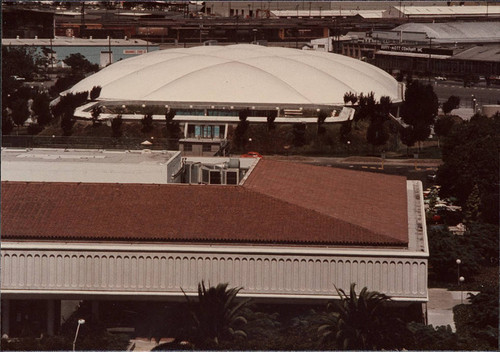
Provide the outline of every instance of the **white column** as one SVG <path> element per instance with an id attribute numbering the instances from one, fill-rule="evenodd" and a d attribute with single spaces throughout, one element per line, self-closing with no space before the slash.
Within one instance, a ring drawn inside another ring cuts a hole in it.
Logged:
<path id="1" fill-rule="evenodd" d="M 5 334 L 9 335 L 10 333 L 10 300 L 5 299 L 0 303 L 2 303 L 2 307 L 1 320 L 1 332 L 3 336 Z"/>

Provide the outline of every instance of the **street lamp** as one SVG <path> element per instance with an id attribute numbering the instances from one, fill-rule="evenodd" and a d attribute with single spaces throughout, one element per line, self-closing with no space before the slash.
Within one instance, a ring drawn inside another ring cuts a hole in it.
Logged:
<path id="1" fill-rule="evenodd" d="M 79 318 L 78 323 L 75 336 L 73 343 L 73 351 L 75 351 L 75 347 L 77 338 L 78 336 L 80 325 L 81 325 L 85 324 L 85 320 L 84 319 L 80 319 Z"/>
<path id="2" fill-rule="evenodd" d="M 460 259 L 456 259 L 457 269 L 457 280 L 459 286 L 460 283 L 460 267 L 461 261 Z"/>
<path id="3" fill-rule="evenodd" d="M 464 282 L 465 278 L 462 276 L 460 276 L 459 279 L 459 285 Z M 460 292 L 461 290 L 461 304 L 463 304 L 463 291 L 462 287 L 459 288 L 461 288 Z"/>

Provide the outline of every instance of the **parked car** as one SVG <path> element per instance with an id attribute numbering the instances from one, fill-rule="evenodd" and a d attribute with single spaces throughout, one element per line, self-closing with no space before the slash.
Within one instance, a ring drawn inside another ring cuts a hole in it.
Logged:
<path id="1" fill-rule="evenodd" d="M 14 75 L 10 77 L 17 81 L 25 81 L 25 78 L 24 77 L 20 77 L 16 75 Z"/>
<path id="2" fill-rule="evenodd" d="M 441 76 L 437 76 L 436 75 L 435 80 L 440 81 L 445 81 L 448 79 L 445 77 Z"/>

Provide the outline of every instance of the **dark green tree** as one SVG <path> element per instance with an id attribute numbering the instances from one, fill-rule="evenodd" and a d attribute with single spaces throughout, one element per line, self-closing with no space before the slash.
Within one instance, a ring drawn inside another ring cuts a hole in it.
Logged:
<path id="1" fill-rule="evenodd" d="M 12 119 L 14 123 L 18 128 L 24 124 L 28 118 L 30 114 L 28 108 L 27 101 L 23 99 L 16 99 L 12 104 Z"/>
<path id="2" fill-rule="evenodd" d="M 325 133 L 326 131 L 326 130 L 323 125 L 324 122 L 328 116 L 327 112 L 323 110 L 320 110 L 317 115 L 317 134 L 320 135 Z"/>
<path id="3" fill-rule="evenodd" d="M 241 150 L 245 148 L 247 140 L 247 132 L 249 127 L 249 123 L 247 120 L 250 110 L 247 108 L 239 111 L 239 120 L 240 120 L 237 126 L 234 131 L 234 143 L 236 147 L 237 148 Z"/>
<path id="4" fill-rule="evenodd" d="M 372 117 L 376 110 L 376 103 L 373 92 L 368 93 L 370 94 L 365 95 L 361 93 L 358 98 L 358 105 L 355 112 L 354 116 L 355 128 L 358 122 L 369 119 Z"/>
<path id="5" fill-rule="evenodd" d="M 455 122 L 454 121 L 453 117 L 446 115 L 447 116 L 442 116 L 436 119 L 436 121 L 434 125 L 434 131 L 436 135 L 437 135 L 439 139 L 448 135 L 450 132 Z"/>
<path id="6" fill-rule="evenodd" d="M 346 142 L 350 141 L 350 136 L 352 129 L 352 121 L 344 121 L 346 122 L 342 122 L 340 128 L 339 133 L 340 131 L 340 141 L 343 143 L 348 143 Z"/>
<path id="7" fill-rule="evenodd" d="M 348 295 L 341 289 L 336 289 L 341 301 L 334 301 L 328 305 L 328 309 L 333 310 L 330 322 L 319 327 L 319 331 L 327 341 L 331 340 L 335 341 L 337 347 L 346 350 L 358 350 L 395 348 L 394 340 L 391 340 L 391 336 L 405 334 L 406 326 L 402 320 L 396 318 L 392 320 L 386 309 L 385 304 L 391 300 L 390 296 L 374 291 L 368 291 L 367 287 L 363 288 L 358 295 L 355 290 L 355 285 L 353 282 L 350 287 L 350 294 Z"/>
<path id="8" fill-rule="evenodd" d="M 277 116 L 277 112 L 276 110 L 272 110 L 267 113 L 267 127 L 268 131 L 274 130 L 275 128 L 276 127 L 274 122 Z"/>
<path id="9" fill-rule="evenodd" d="M 118 115 L 112 119 L 111 123 L 112 133 L 113 137 L 118 138 L 122 136 L 122 116 L 120 115 Z"/>
<path id="10" fill-rule="evenodd" d="M 229 288 L 227 283 L 217 285 L 206 288 L 203 280 L 198 286 L 198 302 L 194 302 L 185 294 L 193 321 L 193 338 L 196 345 L 205 344 L 213 344 L 218 345 L 221 340 L 233 338 L 235 336 L 241 336 L 246 337 L 246 333 L 237 327 L 246 324 L 246 319 L 240 314 L 243 307 L 248 304 L 249 299 L 238 302 L 236 300 L 237 295 L 242 288 Z"/>
<path id="11" fill-rule="evenodd" d="M 461 259 L 460 273 L 467 277 L 471 277 L 479 271 L 480 258 L 481 258 L 480 252 L 466 236 L 458 236 L 450 233 L 449 231 L 441 229 L 429 229 L 428 233 L 430 258 L 429 256 L 429 264 L 432 268 L 430 274 L 436 280 L 442 282 L 457 282 L 457 267 L 456 260 Z"/>
<path id="12" fill-rule="evenodd" d="M 357 104 L 355 103 L 359 100 L 358 99 L 357 95 L 352 92 L 346 92 L 344 95 L 343 99 L 345 104 L 346 104 L 350 102 L 352 104 Z"/>
<path id="13" fill-rule="evenodd" d="M 459 107 L 460 103 L 460 98 L 457 96 L 451 95 L 445 103 L 443 103 L 442 109 L 445 114 L 448 114 L 453 110 Z"/>
<path id="14" fill-rule="evenodd" d="M 2 92 L 6 88 L 5 83 L 14 76 L 21 77 L 28 81 L 33 78 L 34 74 L 38 72 L 38 63 L 40 59 L 40 56 L 36 54 L 35 49 L 27 47 L 20 47 L 2 46 Z M 11 91 L 7 92 L 11 94 Z"/>
<path id="15" fill-rule="evenodd" d="M 64 111 L 62 115 L 61 120 L 61 127 L 63 131 L 63 135 L 67 136 L 71 135 L 75 120 L 73 115 L 74 114 L 68 111 Z"/>
<path id="16" fill-rule="evenodd" d="M 60 93 L 70 88 L 74 85 L 80 81 L 85 77 L 83 74 L 79 73 L 71 73 L 73 74 L 66 75 L 57 79 L 54 85 L 49 90 L 49 91 L 52 96 L 56 96 Z"/>
<path id="17" fill-rule="evenodd" d="M 413 140 L 418 141 L 423 141 L 428 138 L 430 131 L 430 126 L 433 125 L 438 112 L 439 103 L 436 95 L 431 85 L 424 85 L 416 81 L 412 81 L 407 87 L 405 94 L 405 100 L 401 107 L 401 115 L 404 122 L 412 127 L 412 129 L 406 131 L 413 134 Z"/>
<path id="18" fill-rule="evenodd" d="M 99 124 L 99 117 L 102 111 L 102 107 L 98 105 L 96 106 L 94 106 L 91 110 L 92 125 L 95 127 Z"/>
<path id="19" fill-rule="evenodd" d="M 9 135 L 12 131 L 14 127 L 14 124 L 11 117 L 9 113 L 7 113 L 6 109 L 3 109 L 2 118 L 2 135 Z"/>
<path id="20" fill-rule="evenodd" d="M 370 120 L 370 124 L 367 130 L 367 141 L 374 146 L 380 146 L 386 144 L 390 136 L 389 131 L 388 125 L 389 115 L 392 103 L 390 97 L 382 96 L 379 103 L 374 106 L 369 116 Z"/>
<path id="21" fill-rule="evenodd" d="M 440 194 L 443 198 L 452 196 L 457 198 L 459 205 L 465 206 L 474 187 L 477 183 L 480 201 L 479 210 L 482 220 L 494 224 L 498 223 L 499 186 L 500 138 L 500 117 L 498 114 L 492 118 L 477 115 L 470 120 L 455 125 L 448 136 L 444 140 L 442 151 L 443 164 L 439 168 L 437 174 L 437 181 L 441 186 Z"/>
<path id="22" fill-rule="evenodd" d="M 142 132 L 146 133 L 152 131 L 153 129 L 153 117 L 151 113 L 146 113 L 141 121 L 142 125 Z"/>
<path id="23" fill-rule="evenodd" d="M 496 224 L 490 224 L 482 222 L 469 222 L 466 227 L 466 231 L 464 237 L 469 246 L 476 249 L 476 259 L 482 266 L 493 266 L 498 265 L 499 255 L 499 226 Z"/>
<path id="24" fill-rule="evenodd" d="M 179 123 L 173 120 L 176 114 L 176 110 L 172 109 L 168 109 L 165 115 L 166 124 L 166 128 L 167 148 L 171 150 L 177 150 L 178 141 L 181 135 L 180 126 L 179 128 Z"/>
<path id="25" fill-rule="evenodd" d="M 91 72 L 97 72 L 99 68 L 97 64 L 93 64 L 85 58 L 86 57 L 79 53 L 74 53 L 66 57 L 63 61 L 66 65 L 70 66 L 72 71 L 75 73 L 83 73 L 83 74 Z"/>
<path id="26" fill-rule="evenodd" d="M 499 310 L 498 297 L 498 287 L 489 287 L 476 294 L 468 294 L 468 299 L 471 305 L 471 311 L 472 315 L 469 320 L 470 324 L 478 328 L 485 328 L 489 326 L 494 328 L 496 331 L 496 336 L 498 341 Z"/>
<path id="27" fill-rule="evenodd" d="M 368 128 L 366 137 L 368 142 L 374 146 L 378 146 L 385 145 L 389 138 L 389 133 L 385 118 L 378 117 L 373 119 L 372 120 Z"/>
<path id="28" fill-rule="evenodd" d="M 33 103 L 31 108 L 35 116 L 36 116 L 37 122 L 42 127 L 50 123 L 52 119 L 52 114 L 50 110 L 50 97 L 46 94 L 38 94 L 33 98 Z"/>
<path id="29" fill-rule="evenodd" d="M 101 91 L 101 87 L 99 86 L 94 86 L 90 92 L 90 100 L 94 101 L 95 100 L 99 97 Z"/>
<path id="30" fill-rule="evenodd" d="M 405 348 L 413 350 L 423 350 L 421 351 L 430 350 L 461 350 L 462 345 L 457 334 L 452 332 L 450 325 L 434 327 L 431 325 L 425 325 L 421 323 L 412 322 L 408 324 L 408 328 L 412 336 L 410 344 Z"/>
<path id="31" fill-rule="evenodd" d="M 292 129 L 293 137 L 293 145 L 296 147 L 301 147 L 305 145 L 306 143 L 306 135 L 305 137 L 306 131 L 306 125 L 303 123 L 296 123 L 294 124 L 293 125 L 293 131 Z"/>

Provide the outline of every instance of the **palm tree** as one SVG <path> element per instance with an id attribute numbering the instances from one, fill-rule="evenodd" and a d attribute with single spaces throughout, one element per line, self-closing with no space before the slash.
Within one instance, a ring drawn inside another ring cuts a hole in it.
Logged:
<path id="1" fill-rule="evenodd" d="M 327 341 L 334 340 L 339 348 L 346 349 L 356 350 L 377 349 L 385 338 L 384 334 L 386 322 L 383 316 L 384 304 L 392 299 L 389 296 L 375 291 L 369 291 L 365 286 L 357 296 L 354 282 L 350 287 L 350 293 L 348 296 L 343 289 L 336 289 L 340 297 L 340 301 L 336 301 L 328 304 L 327 309 L 333 308 L 334 312 L 330 316 L 329 321 L 319 327 L 318 331 L 322 334 L 322 338 Z"/>
<path id="2" fill-rule="evenodd" d="M 249 303 L 249 299 L 237 303 L 235 300 L 237 295 L 242 288 L 232 288 L 228 289 L 228 283 L 219 284 L 215 287 L 211 286 L 207 289 L 203 281 L 198 284 L 198 302 L 193 302 L 184 294 L 187 300 L 194 323 L 194 338 L 198 343 L 202 343 L 208 339 L 217 345 L 220 339 L 226 338 L 232 336 L 239 336 L 246 337 L 246 333 L 242 330 L 236 329 L 237 324 L 246 324 L 247 320 L 240 314 L 242 308 Z"/>

